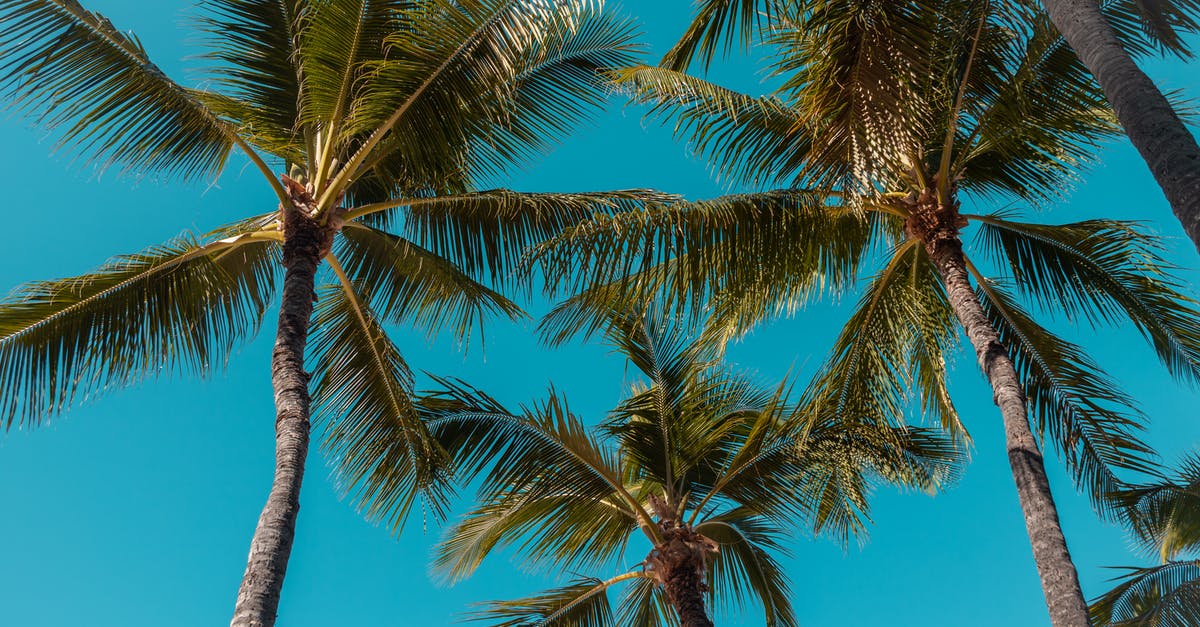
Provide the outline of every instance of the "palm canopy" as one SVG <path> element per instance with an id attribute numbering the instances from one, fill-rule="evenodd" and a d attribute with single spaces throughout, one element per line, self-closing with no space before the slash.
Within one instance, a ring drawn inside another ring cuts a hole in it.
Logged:
<path id="1" fill-rule="evenodd" d="M 896 416 L 912 389 L 930 414 L 955 433 L 963 430 L 945 388 L 945 360 L 959 336 L 955 315 L 923 240 L 935 233 L 974 227 L 978 237 L 964 253 L 977 297 L 1013 359 L 1039 432 L 1058 447 L 1079 484 L 1099 502 L 1118 485 L 1117 469 L 1153 472 L 1152 452 L 1138 439 L 1138 414 L 1133 404 L 1080 348 L 1038 322 L 1036 314 L 1063 314 L 1072 322 L 1102 325 L 1132 321 L 1173 375 L 1193 382 L 1200 377 L 1200 342 L 1194 302 L 1175 278 L 1154 239 L 1137 223 L 1097 219 L 1056 226 L 1020 221 L 1009 211 L 959 213 L 960 194 L 980 204 L 1044 201 L 1057 195 L 1100 141 L 1116 132 L 1098 88 L 1043 15 L 1002 4 L 943 0 L 934 10 L 919 11 L 905 3 L 851 3 L 841 12 L 813 10 L 773 31 L 782 90 L 765 98 L 743 95 L 680 72 L 645 66 L 622 71 L 618 80 L 655 115 L 674 120 L 676 130 L 725 177 L 751 185 L 787 184 L 786 188 L 655 208 L 649 212 L 597 217 L 541 245 L 536 259 L 554 294 L 573 294 L 542 323 L 546 335 L 557 340 L 595 329 L 612 302 L 638 302 L 657 292 L 681 309 L 708 303 L 720 333 L 736 334 L 769 317 L 793 311 L 810 298 L 847 289 L 874 259 L 881 260 L 824 368 L 823 401 L 836 408 L 853 402 L 882 421 Z M 898 20 L 910 20 L 917 29 L 892 30 Z"/>
<path id="2" fill-rule="evenodd" d="M 465 340 L 486 316 L 520 317 L 519 307 L 484 283 L 502 282 L 523 247 L 597 212 L 616 212 L 662 196 L 639 190 L 572 194 L 544 194 L 478 189 L 479 181 L 528 161 L 605 99 L 607 89 L 597 72 L 631 62 L 636 49 L 630 24 L 594 2 L 559 3 L 547 0 L 395 1 L 212 0 L 204 6 L 213 72 L 207 89 L 185 88 L 158 71 L 137 39 L 72 0 L 5 0 L 0 3 L 0 82 L 17 106 L 57 133 L 60 141 L 100 166 L 117 165 L 129 172 L 212 177 L 222 171 L 235 147 L 248 155 L 285 206 L 295 193 L 312 200 L 312 218 L 340 229 L 318 287 L 309 360 L 313 365 L 315 410 L 343 482 L 372 516 L 398 525 L 419 488 L 438 509 L 446 496 L 435 477 L 441 456 L 411 406 L 412 376 L 399 349 L 384 333 L 385 323 L 405 323 L 432 333 L 446 328 Z M 135 255 L 120 257 L 88 275 L 25 285 L 0 302 L 0 423 L 34 426 L 78 400 L 171 369 L 205 372 L 224 363 L 233 347 L 256 333 L 276 287 L 283 231 L 279 213 L 265 212 L 201 236 L 186 236 Z M 278 180 L 267 163 L 282 163 L 287 175 Z"/>
<path id="3" fill-rule="evenodd" d="M 686 31 L 662 60 L 661 66 L 674 70 L 687 70 L 690 65 L 699 61 L 706 69 L 719 51 L 728 52 L 735 43 L 746 49 L 757 40 L 769 38 L 769 33 L 779 22 L 800 17 L 817 21 L 840 14 L 853 14 L 861 3 L 854 0 L 808 0 L 798 3 L 775 0 L 699 0 L 696 4 L 696 12 Z M 1136 54 L 1146 54 L 1163 49 L 1182 56 L 1191 56 L 1180 34 L 1199 29 L 1200 3 L 1195 0 L 1099 0 L 1101 9 L 1125 47 Z M 877 3 L 905 5 L 891 17 L 902 17 L 889 23 L 897 33 L 913 26 L 903 17 L 942 9 L 942 0 L 909 0 L 903 3 Z M 1017 6 L 1039 9 L 1041 0 L 995 0 Z"/>
<path id="4" fill-rule="evenodd" d="M 643 566 L 608 579 L 583 578 L 528 599 L 491 603 L 475 617 L 509 625 L 645 625 L 676 624 L 663 583 L 668 540 L 681 528 L 699 536 L 695 541 L 711 548 L 704 569 L 710 604 L 735 609 L 751 598 L 762 606 L 769 625 L 796 625 L 788 580 L 775 559 L 785 552 L 780 540 L 803 527 L 845 541 L 865 530 L 871 486 L 881 482 L 933 491 L 949 480 L 959 456 L 953 440 L 926 430 L 897 428 L 825 413 L 821 407 L 789 403 L 787 383 L 771 390 L 719 363 L 720 344 L 694 334 L 668 318 L 650 311 L 645 316 L 611 315 L 606 338 L 646 379 L 594 429 L 589 430 L 559 394 L 513 413 L 479 390 L 451 381 L 422 403 L 433 431 L 465 479 L 481 477 L 478 505 L 450 530 L 437 552 L 436 567 L 449 581 L 468 576 L 491 551 L 504 546 L 515 547 L 529 567 L 547 572 L 611 570 L 637 535 L 654 547 Z M 607 593 L 612 586 L 624 588 L 615 612 Z"/>
<path id="5" fill-rule="evenodd" d="M 1122 491 L 1118 497 L 1124 508 L 1127 522 L 1141 547 L 1159 555 L 1162 563 L 1157 566 L 1142 568 L 1130 567 L 1113 589 L 1092 602 L 1091 611 L 1094 623 L 1100 627 L 1180 627 L 1200 623 L 1200 559 L 1181 558 L 1189 552 L 1195 558 L 1200 547 L 1200 456 L 1193 454 L 1185 459 L 1175 477 Z"/>

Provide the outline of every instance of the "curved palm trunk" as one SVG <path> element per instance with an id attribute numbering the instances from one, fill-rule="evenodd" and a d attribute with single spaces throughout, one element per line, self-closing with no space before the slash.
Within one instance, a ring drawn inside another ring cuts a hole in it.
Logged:
<path id="1" fill-rule="evenodd" d="M 297 197 L 297 186 L 291 188 L 297 208 L 285 207 L 283 257 L 285 274 L 276 339 L 272 357 L 272 380 L 276 410 L 276 465 L 273 484 L 252 539 L 247 565 L 238 595 L 231 627 L 269 627 L 274 625 L 282 586 L 292 546 L 299 507 L 299 498 L 309 440 L 309 375 L 304 369 L 304 354 L 315 294 L 315 273 L 330 241 L 330 232 L 300 211 L 311 204 L 311 196 Z"/>
<path id="2" fill-rule="evenodd" d="M 704 594 L 707 590 L 707 555 L 717 548 L 711 540 L 696 532 L 686 525 L 677 526 L 668 522 L 659 522 L 664 541 L 656 546 L 647 561 L 651 570 L 664 588 L 668 599 L 678 615 L 681 627 L 714 627 L 708 616 L 705 605 Z"/>
<path id="3" fill-rule="evenodd" d="M 1147 164 L 1194 245 L 1200 250 L 1200 146 L 1154 83 L 1136 64 L 1120 43 L 1095 0 L 1041 0 L 1052 21 L 1091 73 L 1095 76 L 1128 136 Z"/>
<path id="4" fill-rule="evenodd" d="M 1004 425 L 1008 455 L 1052 623 L 1056 627 L 1087 627 L 1089 623 L 1087 606 L 1062 530 L 1044 466 L 1044 460 L 1029 425 L 1025 398 L 1014 366 L 970 285 L 960 240 L 955 229 L 952 233 L 944 232 L 926 240 L 926 248 L 945 286 L 951 304 L 974 348 L 981 366 L 993 390 L 995 403 L 1000 409 Z"/>

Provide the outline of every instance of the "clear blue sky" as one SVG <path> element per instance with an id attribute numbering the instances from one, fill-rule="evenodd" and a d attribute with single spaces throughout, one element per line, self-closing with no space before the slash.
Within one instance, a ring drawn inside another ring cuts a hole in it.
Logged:
<path id="1" fill-rule="evenodd" d="M 0 624 L 18 626 L 205 626 L 227 624 L 253 529 L 271 480 L 273 414 L 268 365 L 273 316 L 263 334 L 232 357 L 227 370 L 204 382 L 172 374 L 102 396 L 39 428 L 0 435 Z M 825 540 L 797 536 L 788 565 L 800 619 L 805 626 L 1047 626 L 1046 613 L 1003 450 L 998 413 L 969 353 L 959 353 L 951 388 L 977 445 L 962 483 L 935 498 L 917 494 L 878 493 L 869 543 L 845 550 Z M 0 124 L 0 169 L 6 182 L 4 248 L 0 250 L 0 288 L 88 271 L 113 254 L 136 251 L 190 229 L 204 231 L 238 217 L 270 210 L 276 204 L 255 173 L 235 163 L 217 183 L 193 185 L 102 176 L 75 166 L 22 118 L 7 116 Z M 501 554 L 488 561 L 474 578 L 453 588 L 439 587 L 428 576 L 429 548 L 440 530 L 416 514 L 400 538 L 364 521 L 338 495 L 323 457 L 314 450 L 305 483 L 297 539 L 279 613 L 282 627 L 349 625 L 450 625 L 470 602 L 528 594 L 546 586 Z M 550 380 L 567 395 L 575 409 L 594 420 L 615 403 L 629 382 L 624 364 L 601 347 L 574 345 L 550 352 L 535 344 L 528 325 L 492 324 L 483 348 L 476 342 L 465 355 L 446 339 L 433 342 L 398 328 L 394 335 L 415 368 L 464 378 L 514 404 L 542 394 Z M 669 134 L 617 101 L 542 162 L 498 184 L 531 191 L 653 187 L 702 199 L 722 190 Z M 1061 221 L 1097 216 L 1144 219 L 1165 237 L 1188 282 L 1197 284 L 1197 257 L 1134 151 L 1122 142 L 1111 145 L 1066 201 L 1037 218 Z M 1200 431 L 1195 416 L 1200 394 L 1172 383 L 1133 331 L 1076 333 L 1152 418 L 1149 437 L 1169 462 L 1196 445 Z M 766 326 L 732 349 L 730 359 L 772 381 L 792 370 L 806 376 L 822 360 L 845 308 L 818 304 L 792 319 Z M 90 0 L 84 4 L 138 34 L 163 70 L 189 83 L 198 41 L 187 25 L 191 1 Z M 1050 457 L 1052 477 L 1069 542 L 1089 598 L 1106 589 L 1107 565 L 1142 563 L 1120 530 L 1099 522 Z M 639 17 L 653 50 L 660 51 L 680 33 L 691 11 L 689 0 L 627 1 L 625 10 Z M 1151 63 L 1152 74 L 1165 85 L 1200 98 L 1200 73 L 1178 61 Z M 754 63 L 741 59 L 716 68 L 715 80 L 746 91 L 764 91 Z M 761 615 L 752 610 L 718 618 L 722 625 L 762 625 Z"/>

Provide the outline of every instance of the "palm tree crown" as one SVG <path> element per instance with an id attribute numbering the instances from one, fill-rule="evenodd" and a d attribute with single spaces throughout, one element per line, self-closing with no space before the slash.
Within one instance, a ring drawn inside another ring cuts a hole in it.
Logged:
<path id="1" fill-rule="evenodd" d="M 640 567 L 608 579 L 585 578 L 527 599 L 491 603 L 478 616 L 505 624 L 610 625 L 709 624 L 701 591 L 717 606 L 736 607 L 745 596 L 758 600 L 770 625 L 797 625 L 787 578 L 776 562 L 784 535 L 806 526 L 815 533 L 826 532 L 844 542 L 865 528 L 870 486 L 878 481 L 932 490 L 945 483 L 958 458 L 953 441 L 925 430 L 894 428 L 789 406 L 786 385 L 767 390 L 720 364 L 717 342 L 689 338 L 687 330 L 653 313 L 643 318 L 614 316 L 607 338 L 647 379 L 593 431 L 589 431 L 558 395 L 514 413 L 480 391 L 445 380 L 446 389 L 424 402 L 432 429 L 467 478 L 483 474 L 478 506 L 450 530 L 438 551 L 437 566 L 451 581 L 469 575 L 493 549 L 515 545 L 531 565 L 549 570 L 593 571 L 610 568 L 636 536 L 644 536 L 652 548 Z M 615 613 L 606 590 L 619 585 L 625 588 Z"/>
<path id="2" fill-rule="evenodd" d="M 185 88 L 159 71 L 137 39 L 73 0 L 5 0 L 0 3 L 0 83 L 19 107 L 56 132 L 59 140 L 98 165 L 187 177 L 215 177 L 240 149 L 260 173 L 280 204 L 203 236 L 188 236 L 113 262 L 86 276 L 27 284 L 0 304 L 0 422 L 32 426 L 83 396 L 131 383 L 167 368 L 204 372 L 224 362 L 233 346 L 254 334 L 275 291 L 280 262 L 285 270 L 272 371 L 277 404 L 277 479 L 260 524 L 250 555 L 273 559 L 269 575 L 248 567 L 246 583 L 273 589 L 248 624 L 270 624 L 290 547 L 308 438 L 309 378 L 313 376 L 313 406 L 341 481 L 371 517 L 398 528 L 418 492 L 439 512 L 446 499 L 441 453 L 412 408 L 410 369 L 382 326 L 395 321 L 431 331 L 450 329 L 463 338 L 486 316 L 520 317 L 519 307 L 483 283 L 503 279 L 522 248 L 594 213 L 624 210 L 657 195 L 637 190 L 576 194 L 535 194 L 480 189 L 480 183 L 536 156 L 608 96 L 600 71 L 631 63 L 636 49 L 630 24 L 596 3 L 543 0 L 212 0 L 202 21 L 213 67 L 206 89 Z M 280 538 L 280 546 L 259 546 L 259 538 Z M 307 346 L 310 317 L 315 341 Z"/>

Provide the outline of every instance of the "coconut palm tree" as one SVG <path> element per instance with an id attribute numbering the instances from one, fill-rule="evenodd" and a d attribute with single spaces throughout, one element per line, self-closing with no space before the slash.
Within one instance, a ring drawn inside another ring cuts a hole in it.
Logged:
<path id="1" fill-rule="evenodd" d="M 411 407 L 411 375 L 400 352 L 382 330 L 387 321 L 465 335 L 487 315 L 521 316 L 516 305 L 480 282 L 503 276 L 522 247 L 594 212 L 625 209 L 646 195 L 638 191 L 588 194 L 529 194 L 502 190 L 478 191 L 478 182 L 533 157 L 607 96 L 597 72 L 632 60 L 631 26 L 596 3 L 543 0 L 212 0 L 202 21 L 213 64 L 210 89 L 187 88 L 161 73 L 137 39 L 73 0 L 4 0 L 0 2 L 0 82 L 17 107 L 57 133 L 60 142 L 99 166 L 118 165 L 127 173 L 214 178 L 240 150 L 277 198 L 278 206 L 203 236 L 188 236 L 111 262 L 86 276 L 27 284 L 0 303 L 0 418 L 6 426 L 38 424 L 76 400 L 169 369 L 205 372 L 224 361 L 232 347 L 254 334 L 267 308 L 282 263 L 284 280 L 271 370 L 277 410 L 275 480 L 254 534 L 232 624 L 273 625 L 292 540 L 310 431 L 310 405 L 327 430 L 327 448 L 342 478 L 369 516 L 398 527 L 418 492 L 438 511 L 446 499 L 440 453 Z M 457 264 L 442 256 L 453 248 Z"/>
<path id="2" fill-rule="evenodd" d="M 1200 1 L 1184 0 L 992 0 L 1034 7 L 1043 5 L 1050 18 L 1100 85 L 1124 132 L 1141 155 L 1194 245 L 1200 250 L 1200 147 L 1166 96 L 1135 62 L 1133 55 L 1143 55 L 1162 49 L 1184 57 L 1190 55 L 1179 32 L 1199 30 Z M 790 12 L 795 19 L 794 6 L 775 0 L 701 0 L 689 28 L 662 60 L 663 67 L 684 71 L 695 60 L 707 67 L 719 49 L 728 49 L 735 39 L 746 49 L 762 30 Z M 824 0 L 801 3 L 814 14 L 855 10 L 847 0 Z M 905 2 L 904 12 L 940 11 L 940 0 Z M 908 25 L 902 19 L 891 25 L 899 41 L 909 38 L 899 31 Z"/>
<path id="3" fill-rule="evenodd" d="M 1146 568 L 1128 567 L 1119 584 L 1091 603 L 1092 623 L 1098 627 L 1170 627 L 1200 624 L 1200 559 L 1181 559 L 1181 555 L 1189 553 L 1195 558 L 1200 547 L 1200 456 L 1193 454 L 1184 460 L 1175 478 L 1122 491 L 1117 497 L 1123 504 L 1126 520 L 1139 544 L 1160 556 L 1161 565 Z"/>
<path id="4" fill-rule="evenodd" d="M 1087 610 L 1047 482 L 1040 443 L 1053 442 L 1076 479 L 1103 512 L 1104 496 L 1121 485 L 1117 470 L 1152 471 L 1150 450 L 1137 439 L 1137 410 L 1082 349 L 1038 323 L 1028 304 L 1079 323 L 1106 324 L 1128 319 L 1141 331 L 1174 376 L 1200 378 L 1200 340 L 1194 303 L 1172 277 L 1153 239 L 1133 223 L 1096 219 L 1058 226 L 1017 221 L 1011 211 L 964 213 L 960 202 L 1043 202 L 1059 193 L 1099 141 L 1118 132 L 1099 90 L 1044 14 L 995 3 L 943 0 L 933 12 L 902 3 L 858 3 L 810 11 L 773 35 L 783 87 L 774 95 L 757 99 L 663 67 L 637 67 L 617 77 L 653 114 L 674 119 L 676 132 L 707 158 L 720 177 L 753 185 L 787 184 L 792 187 L 591 220 L 543 244 L 537 259 L 555 294 L 574 294 L 542 324 L 553 341 L 596 328 L 599 311 L 658 292 L 681 309 L 708 304 L 719 328 L 735 334 L 768 317 L 786 313 L 824 291 L 838 292 L 852 284 L 868 260 L 882 255 L 881 265 L 836 344 L 826 371 L 825 402 L 836 407 L 856 398 L 890 417 L 912 387 L 949 430 L 963 429 L 944 388 L 945 355 L 964 331 L 994 392 L 1005 427 L 1008 454 L 1054 625 L 1087 625 Z M 962 232 L 974 225 L 979 248 L 966 251 Z"/>
<path id="5" fill-rule="evenodd" d="M 608 578 L 580 577 L 565 585 L 528 598 L 488 603 L 474 618 L 505 625 L 592 626 L 617 624 L 711 626 L 711 606 L 740 607 L 744 597 L 760 602 L 768 625 L 797 625 L 788 579 L 776 560 L 786 534 L 806 526 L 815 533 L 827 532 L 843 542 L 865 528 L 870 488 L 878 481 L 932 491 L 949 478 L 958 457 L 954 441 L 935 430 L 899 428 L 861 420 L 850 411 L 842 417 L 788 406 L 786 385 L 770 390 L 720 364 L 720 342 L 691 338 L 688 329 L 652 312 L 645 316 L 610 316 L 607 339 L 646 379 L 592 431 L 555 391 L 545 400 L 514 413 L 483 393 L 458 382 L 444 381 L 444 390 L 422 402 L 432 430 L 467 479 L 483 475 L 477 505 L 451 529 L 437 550 L 436 567 L 451 582 L 469 575 L 495 548 L 516 546 L 525 564 L 555 572 L 619 571 Z M 621 556 L 640 538 L 649 544 L 645 559 L 632 570 L 618 564 Z M 615 613 L 609 599 L 609 589 L 623 589 Z"/>

